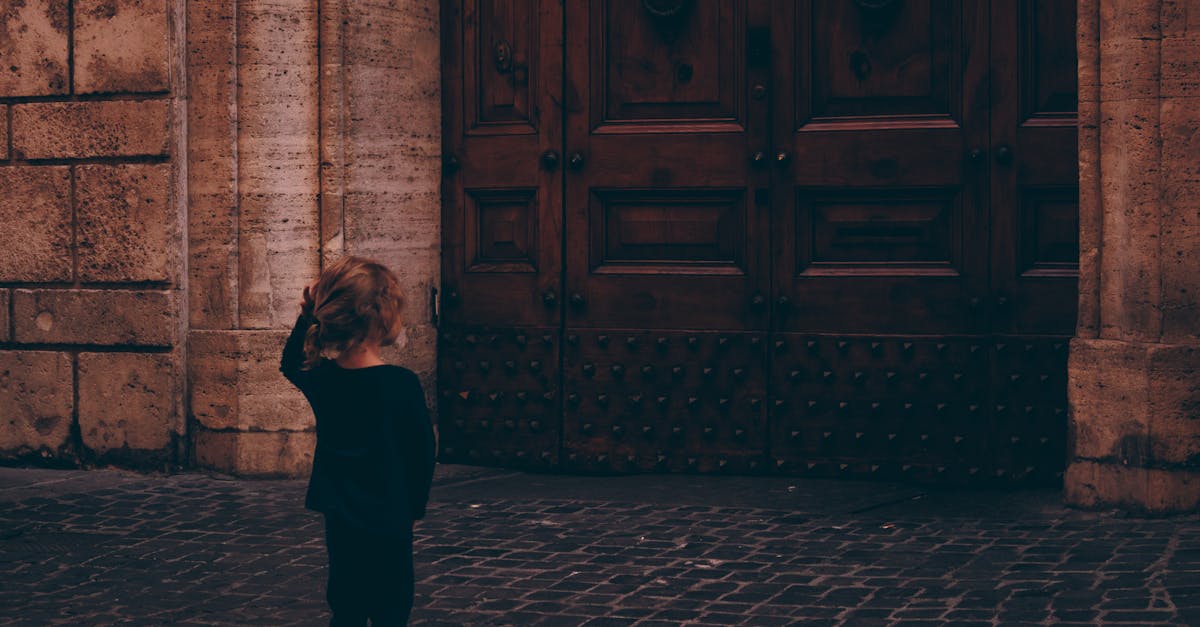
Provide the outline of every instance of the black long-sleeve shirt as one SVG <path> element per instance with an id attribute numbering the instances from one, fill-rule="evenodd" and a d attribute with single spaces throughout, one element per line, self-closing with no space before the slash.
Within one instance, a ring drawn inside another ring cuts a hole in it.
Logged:
<path id="1" fill-rule="evenodd" d="M 302 370 L 304 336 L 313 319 L 301 314 L 283 349 L 280 370 L 308 399 L 316 419 L 317 441 L 305 507 L 338 517 L 356 527 L 382 535 L 411 534 L 412 522 L 424 516 L 435 463 L 435 447 L 432 427 L 418 377 L 407 369 L 389 364 L 352 369 L 342 368 L 331 360 L 323 360 L 310 370 Z"/>

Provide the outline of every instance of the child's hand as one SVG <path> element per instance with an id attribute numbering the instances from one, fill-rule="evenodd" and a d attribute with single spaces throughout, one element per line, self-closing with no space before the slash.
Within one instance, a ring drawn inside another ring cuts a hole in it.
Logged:
<path id="1" fill-rule="evenodd" d="M 305 286 L 303 290 L 301 305 L 301 310 L 302 314 L 312 316 L 315 304 L 312 294 L 313 288 L 315 286 Z"/>

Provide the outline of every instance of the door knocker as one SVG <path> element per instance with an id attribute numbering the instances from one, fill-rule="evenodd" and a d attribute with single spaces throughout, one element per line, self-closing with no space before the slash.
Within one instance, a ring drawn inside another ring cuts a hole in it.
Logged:
<path id="1" fill-rule="evenodd" d="M 493 50 L 493 58 L 495 66 L 499 73 L 504 74 L 511 72 L 513 68 L 512 46 L 506 41 L 499 41 L 495 43 Z"/>

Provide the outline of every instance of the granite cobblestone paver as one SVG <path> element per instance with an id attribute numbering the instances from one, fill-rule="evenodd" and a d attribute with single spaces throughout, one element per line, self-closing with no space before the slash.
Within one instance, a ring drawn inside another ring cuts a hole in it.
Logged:
<path id="1" fill-rule="evenodd" d="M 897 625 L 1200 624 L 1200 516 L 1148 519 L 1064 509 L 1053 491 L 1005 492 L 924 491 L 910 486 L 731 477 L 554 477 L 490 471 L 463 474 L 438 480 L 427 518 L 416 532 L 417 602 L 413 625 Z M 126 472 L 0 469 L 0 625 L 321 625 L 327 620 L 323 596 L 325 558 L 320 517 L 302 509 L 303 481 L 237 481 L 203 474 L 141 475 Z"/>

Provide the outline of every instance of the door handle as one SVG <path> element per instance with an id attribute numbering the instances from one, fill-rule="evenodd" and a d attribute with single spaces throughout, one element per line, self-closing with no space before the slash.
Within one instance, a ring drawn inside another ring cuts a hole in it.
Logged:
<path id="1" fill-rule="evenodd" d="M 569 298 L 569 302 L 573 309 L 577 310 L 581 310 L 586 306 L 586 301 L 583 295 L 579 293 L 572 293 Z"/>
<path id="2" fill-rule="evenodd" d="M 544 169 L 548 171 L 553 172 L 558 167 L 560 159 L 559 155 L 560 154 L 553 150 L 546 150 L 541 157 L 541 162 Z"/>
<path id="3" fill-rule="evenodd" d="M 995 159 L 998 164 L 1003 165 L 1008 165 L 1012 163 L 1014 159 L 1014 154 L 1012 148 L 1007 145 L 999 145 L 995 151 Z"/>
<path id="4" fill-rule="evenodd" d="M 577 171 L 581 170 L 585 164 L 585 158 L 583 154 L 579 152 L 573 152 L 568 158 L 568 165 L 572 170 Z"/>

